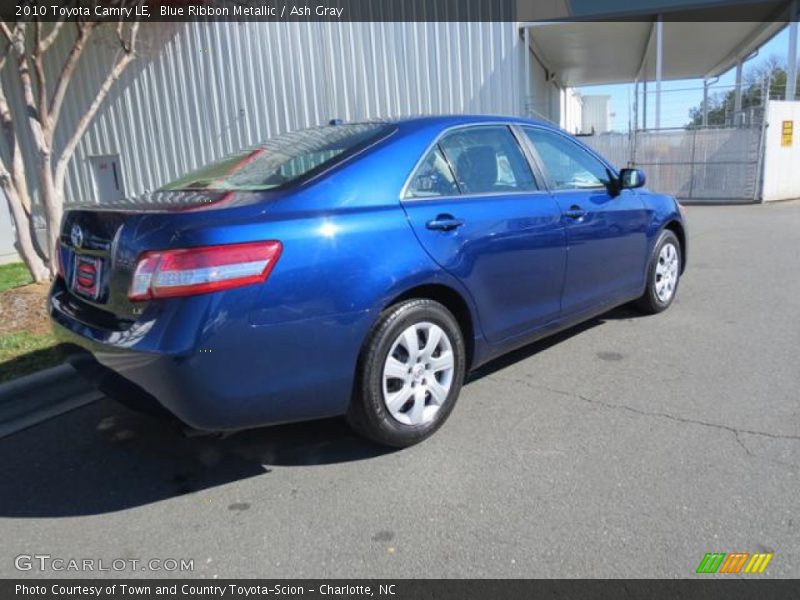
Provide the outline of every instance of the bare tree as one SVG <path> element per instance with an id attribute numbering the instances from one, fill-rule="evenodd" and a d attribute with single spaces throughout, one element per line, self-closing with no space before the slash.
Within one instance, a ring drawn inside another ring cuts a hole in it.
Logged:
<path id="1" fill-rule="evenodd" d="M 59 22 L 48 24 L 36 21 L 23 21 L 10 24 L 0 21 L 0 39 L 5 41 L 0 58 L 0 74 L 5 68 L 10 71 L 0 87 L 0 122 L 7 149 L 0 161 L 0 184 L 6 196 L 17 233 L 17 249 L 36 282 L 44 281 L 53 276 L 57 269 L 57 261 L 49 257 L 55 257 L 64 202 L 64 191 L 67 168 L 80 140 L 115 83 L 135 58 L 139 22 L 102 24 L 95 22 L 77 21 L 73 23 Z M 96 95 L 72 127 L 62 147 L 54 149 L 54 138 L 66 94 L 92 33 L 103 27 L 114 28 L 117 52 L 110 69 L 96 91 Z M 47 81 L 44 59 L 58 38 L 69 27 L 76 27 L 75 36 L 54 81 Z M 35 174 L 47 232 L 47 247 L 42 249 L 37 242 L 33 222 L 33 203 L 26 179 L 26 172 Z M 5 85 L 17 85 L 22 92 L 25 114 L 14 115 Z M 29 158 L 21 151 L 20 136 L 24 131 L 35 145 L 35 155 Z"/>

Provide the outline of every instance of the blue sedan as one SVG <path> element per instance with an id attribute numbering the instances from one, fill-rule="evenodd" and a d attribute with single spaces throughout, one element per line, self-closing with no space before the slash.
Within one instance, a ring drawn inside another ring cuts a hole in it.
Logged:
<path id="1" fill-rule="evenodd" d="M 648 314 L 663 311 L 673 303 L 687 256 L 683 210 L 672 197 L 645 191 L 642 171 L 616 168 L 574 138 L 544 123 L 513 118 L 450 116 L 379 122 L 341 123 L 288 133 L 189 174 L 159 190 L 123 204 L 77 208 L 64 214 L 59 247 L 59 274 L 50 294 L 50 312 L 57 334 L 81 357 L 73 361 L 107 393 L 136 408 L 168 412 L 196 430 L 221 431 L 342 415 L 362 434 L 379 443 L 400 447 L 420 442 L 438 429 L 453 410 L 467 372 L 505 353 L 631 301 Z"/>

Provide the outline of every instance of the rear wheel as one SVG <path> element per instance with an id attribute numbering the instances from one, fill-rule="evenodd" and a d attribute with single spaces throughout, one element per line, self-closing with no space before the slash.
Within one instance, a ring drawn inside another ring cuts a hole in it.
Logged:
<path id="1" fill-rule="evenodd" d="M 359 360 L 356 388 L 347 417 L 350 424 L 361 434 L 378 443 L 396 447 L 404 447 L 420 442 L 434 433 L 445 421 L 454 407 L 462 385 L 465 369 L 465 347 L 462 333 L 453 315 L 440 303 L 426 299 L 415 299 L 402 302 L 387 309 L 374 325 L 368 337 Z"/>
<path id="2" fill-rule="evenodd" d="M 644 312 L 652 314 L 666 310 L 674 300 L 678 287 L 682 264 L 682 257 L 680 249 L 680 243 L 676 235 L 671 230 L 663 230 L 656 243 L 647 271 L 647 286 L 643 295 L 636 303 L 637 307 Z"/>

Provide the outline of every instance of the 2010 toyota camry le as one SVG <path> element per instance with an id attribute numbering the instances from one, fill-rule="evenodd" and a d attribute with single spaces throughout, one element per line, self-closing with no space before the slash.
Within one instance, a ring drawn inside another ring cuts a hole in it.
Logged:
<path id="1" fill-rule="evenodd" d="M 379 443 L 403 448 L 435 433 L 453 410 L 467 373 L 497 356 L 631 301 L 648 314 L 666 310 L 674 300 L 686 260 L 686 237 L 683 210 L 673 198 L 644 190 L 644 173 L 633 168 L 619 170 L 568 134 L 541 122 L 502 117 L 446 116 L 328 125 L 289 133 L 205 167 L 133 201 L 68 210 L 63 219 L 59 247 L 59 272 L 51 291 L 49 309 L 58 336 L 85 358 L 76 362 L 110 395 L 140 408 L 166 410 L 194 430 L 221 431 L 343 415 L 358 432 Z"/>

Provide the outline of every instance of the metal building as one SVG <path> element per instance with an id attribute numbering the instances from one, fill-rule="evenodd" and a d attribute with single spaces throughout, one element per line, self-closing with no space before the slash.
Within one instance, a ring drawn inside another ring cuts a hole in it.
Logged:
<path id="1" fill-rule="evenodd" d="M 139 57 L 115 85 L 79 145 L 69 166 L 66 184 L 66 202 L 103 202 L 150 191 L 205 163 L 279 133 L 340 118 L 347 120 L 432 113 L 479 113 L 533 116 L 553 121 L 574 134 L 582 129 L 582 100 L 573 87 L 598 83 L 650 80 L 658 90 L 662 78 L 710 76 L 739 64 L 782 26 L 787 14 L 797 20 L 797 0 L 765 0 L 759 3 L 759 20 L 751 23 L 699 23 L 677 19 L 666 23 L 658 11 L 680 8 L 685 0 L 655 0 L 649 16 L 638 13 L 636 22 L 567 22 L 560 19 L 591 17 L 597 3 L 560 0 L 549 3 L 517 1 L 517 21 L 455 22 L 214 22 L 142 24 Z M 94 35 L 68 91 L 55 140 L 56 152 L 104 79 L 117 48 L 113 40 Z M 44 66 L 52 82 L 73 40 L 62 34 Z M 6 85 L 14 114 L 23 115 L 21 90 Z M 710 8 L 703 18 L 712 20 L 725 9 L 712 0 L 703 0 Z M 0 238 L 8 240 L 12 232 L 0 213 Z M 32 156 L 32 142 L 22 135 L 23 151 Z M 37 180 L 31 172 L 29 186 L 36 197 Z M 651 111 L 659 120 L 658 93 Z M 760 188 L 755 175 L 752 180 L 755 198 Z M 646 108 L 635 114 L 635 128 Z M 690 184 L 690 192 L 704 188 Z"/>
<path id="2" fill-rule="evenodd" d="M 535 59 L 525 59 L 523 39 L 515 22 L 457 23 L 329 23 L 220 22 L 210 23 L 142 24 L 142 54 L 119 81 L 84 136 L 68 168 L 66 202 L 114 200 L 152 190 L 198 166 L 284 131 L 324 123 L 333 118 L 352 120 L 402 115 L 448 113 L 530 114 L 560 122 L 565 91 Z M 69 131 L 101 82 L 112 58 L 111 41 L 99 37 L 84 56 L 65 103 L 59 134 Z M 526 100 L 524 88 L 526 65 L 534 79 L 542 82 L 533 101 Z M 64 35 L 51 55 L 63 56 L 72 40 Z M 10 99 L 20 105 L 21 96 Z M 65 141 L 57 135 L 56 146 Z"/>

